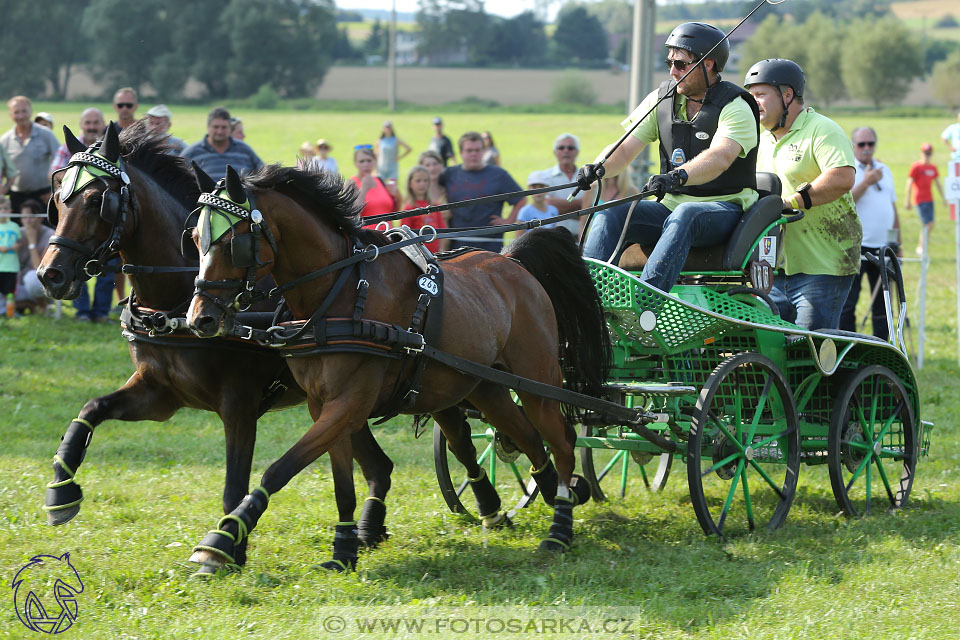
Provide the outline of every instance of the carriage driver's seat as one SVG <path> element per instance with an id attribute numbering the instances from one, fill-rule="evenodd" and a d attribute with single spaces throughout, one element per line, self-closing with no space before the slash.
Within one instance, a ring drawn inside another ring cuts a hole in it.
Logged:
<path id="1" fill-rule="evenodd" d="M 748 259 L 757 259 L 760 253 L 760 235 L 776 239 L 771 244 L 774 254 L 782 245 L 782 224 L 766 230 L 783 215 L 783 205 L 781 194 L 781 182 L 775 173 L 757 173 L 758 200 L 741 218 L 725 244 L 708 247 L 691 248 L 682 272 L 686 274 L 696 274 L 708 272 L 740 272 L 748 266 Z M 642 271 L 653 249 L 653 245 L 643 246 L 634 244 L 627 247 L 618 262 L 619 267 L 628 271 Z M 769 257 L 768 262 L 775 260 Z"/>

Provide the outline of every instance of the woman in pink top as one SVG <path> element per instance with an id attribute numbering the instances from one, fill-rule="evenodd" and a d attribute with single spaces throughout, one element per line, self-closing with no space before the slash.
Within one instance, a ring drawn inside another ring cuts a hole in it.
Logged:
<path id="1" fill-rule="evenodd" d="M 351 179 L 358 188 L 358 197 L 360 201 L 365 203 L 361 216 L 368 217 L 393 212 L 399 210 L 401 202 L 401 198 L 396 186 L 396 181 L 391 179 L 385 182 L 372 174 L 376 165 L 376 159 L 372 145 L 359 145 L 355 147 L 354 162 L 357 172 Z"/>

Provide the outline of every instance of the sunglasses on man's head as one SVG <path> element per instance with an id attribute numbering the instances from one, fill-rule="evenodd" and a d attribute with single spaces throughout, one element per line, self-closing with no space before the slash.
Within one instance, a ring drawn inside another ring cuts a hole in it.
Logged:
<path id="1" fill-rule="evenodd" d="M 700 60 L 696 60 L 688 62 L 682 60 L 676 59 L 667 59 L 665 61 L 668 71 L 670 70 L 671 66 L 676 68 L 678 71 L 682 72 L 686 70 L 690 66 L 696 64 Z"/>
<path id="2" fill-rule="evenodd" d="M 874 147 L 876 143 L 876 141 L 861 141 L 863 142 L 858 142 L 857 141 L 856 146 L 860 148 L 869 147 Z"/>
<path id="3" fill-rule="evenodd" d="M 572 145 L 559 145 L 555 147 L 556 150 L 565 151 L 574 151 L 578 148 Z"/>
<path id="4" fill-rule="evenodd" d="M 374 145 L 368 144 L 355 145 L 354 150 L 368 149 L 372 149 Z"/>
<path id="5" fill-rule="evenodd" d="M 124 108 L 131 109 L 135 107 L 135 103 L 128 102 L 124 102 L 122 103 L 117 103 L 114 105 L 118 108 Z"/>

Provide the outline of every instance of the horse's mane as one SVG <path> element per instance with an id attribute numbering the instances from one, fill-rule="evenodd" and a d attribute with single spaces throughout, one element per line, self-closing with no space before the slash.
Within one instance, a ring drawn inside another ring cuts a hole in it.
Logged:
<path id="1" fill-rule="evenodd" d="M 345 181 L 341 176 L 324 171 L 303 170 L 274 164 L 264 166 L 257 170 L 243 176 L 243 184 L 254 189 L 265 190 L 273 189 L 294 199 L 316 218 L 347 234 L 358 238 L 361 242 L 381 246 L 389 242 L 382 233 L 362 228 L 360 214 L 364 204 L 357 202 L 357 189 L 353 183 Z"/>
<path id="2" fill-rule="evenodd" d="M 123 130 L 119 137 L 121 153 L 125 160 L 134 167 L 148 175 L 162 188 L 166 191 L 188 211 L 193 210 L 197 205 L 200 190 L 189 162 L 178 155 L 169 153 L 173 149 L 169 142 L 168 134 L 152 131 L 146 125 L 145 120 L 140 120 Z"/>

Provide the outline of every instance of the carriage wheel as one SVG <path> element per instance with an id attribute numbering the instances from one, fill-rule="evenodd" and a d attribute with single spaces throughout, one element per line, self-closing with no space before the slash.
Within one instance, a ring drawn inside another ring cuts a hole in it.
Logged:
<path id="1" fill-rule="evenodd" d="M 534 501 L 539 493 L 536 483 L 530 475 L 530 463 L 525 455 L 521 454 L 508 439 L 500 438 L 492 428 L 484 427 L 484 431 L 473 429 L 471 437 L 478 452 L 478 462 L 486 471 L 501 499 L 503 508 L 511 519 L 519 509 L 524 508 Z M 477 520 L 475 497 L 470 489 L 466 471 L 447 447 L 447 440 L 439 426 L 435 423 L 433 442 L 435 468 L 442 495 L 448 507 L 453 513 L 464 514 Z"/>
<path id="2" fill-rule="evenodd" d="M 666 453 L 655 455 L 616 449 L 603 449 L 587 447 L 579 447 L 582 474 L 589 483 L 593 500 L 604 501 L 611 497 L 618 496 L 623 499 L 629 491 L 631 495 L 641 488 L 653 491 L 663 491 L 672 468 L 673 454 Z M 612 431 L 616 431 L 616 427 L 604 427 L 581 425 L 581 435 L 599 437 L 613 436 Z"/>
<path id="3" fill-rule="evenodd" d="M 769 358 L 753 352 L 745 352 L 727 358 L 711 373 L 699 395 L 692 417 L 688 447 L 688 480 L 692 502 L 699 522 L 705 533 L 723 538 L 765 526 L 771 530 L 781 526 L 795 496 L 800 462 L 800 440 L 799 421 L 794 399 L 783 374 Z"/>
<path id="4" fill-rule="evenodd" d="M 869 514 L 872 506 L 885 506 L 890 509 L 899 509 L 907 500 L 913 483 L 917 452 L 917 427 L 910 399 L 903 385 L 890 369 L 877 365 L 872 365 L 856 371 L 840 390 L 831 420 L 828 438 L 828 465 L 835 499 L 841 510 L 853 517 Z"/>

